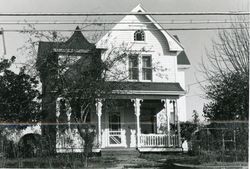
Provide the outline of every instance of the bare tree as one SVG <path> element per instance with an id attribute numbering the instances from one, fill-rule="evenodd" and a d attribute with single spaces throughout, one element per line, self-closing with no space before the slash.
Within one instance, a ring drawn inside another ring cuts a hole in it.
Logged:
<path id="1" fill-rule="evenodd" d="M 218 39 L 212 41 L 212 50 L 207 52 L 208 62 L 203 61 L 201 65 L 201 69 L 205 79 L 207 79 L 207 83 L 202 86 L 206 93 L 206 97 L 212 101 L 204 106 L 204 115 L 211 120 L 221 120 L 244 119 L 248 119 L 248 96 L 249 60 L 249 41 L 250 37 L 249 32 L 249 23 L 245 19 L 247 18 L 236 18 L 246 21 L 244 23 L 240 22 L 236 22 L 231 25 L 232 29 L 228 30 L 218 31 Z"/>

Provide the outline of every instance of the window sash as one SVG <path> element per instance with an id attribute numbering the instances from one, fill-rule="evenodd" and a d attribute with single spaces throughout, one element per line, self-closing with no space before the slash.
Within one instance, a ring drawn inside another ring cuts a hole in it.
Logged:
<path id="1" fill-rule="evenodd" d="M 151 56 L 143 56 L 142 59 L 142 80 L 152 80 L 152 61 Z"/>
<path id="2" fill-rule="evenodd" d="M 129 79 L 134 80 L 139 80 L 139 72 L 138 55 L 132 55 L 130 56 L 129 57 Z"/>
<path id="3" fill-rule="evenodd" d="M 152 68 L 143 68 L 142 71 L 142 76 L 143 74 L 142 79 L 143 80 L 152 80 Z"/>
<path id="4" fill-rule="evenodd" d="M 145 34 L 143 30 L 137 30 L 134 34 L 134 41 L 144 41 L 145 39 Z"/>
<path id="5" fill-rule="evenodd" d="M 129 71 L 129 79 L 132 80 L 138 80 L 139 78 L 139 73 L 138 68 L 130 68 Z"/>

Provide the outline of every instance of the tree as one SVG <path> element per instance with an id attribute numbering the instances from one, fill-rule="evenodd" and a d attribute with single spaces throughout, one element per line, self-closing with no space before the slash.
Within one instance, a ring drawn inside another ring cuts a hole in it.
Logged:
<path id="1" fill-rule="evenodd" d="M 113 48 L 107 51 L 105 59 L 101 59 L 100 49 L 96 49 L 95 45 L 88 42 L 82 34 L 78 26 L 77 29 L 70 38 L 66 41 L 61 38 L 55 33 L 49 33 L 50 36 L 44 35 L 36 31 L 32 32 L 31 31 L 29 43 L 32 52 L 36 51 L 35 47 L 40 39 L 46 39 L 51 48 L 47 49 L 44 49 L 47 53 L 37 58 L 37 64 L 36 64 L 41 80 L 43 83 L 43 117 L 42 124 L 56 124 L 54 125 L 42 125 L 43 140 L 45 141 L 46 153 L 48 155 L 52 155 L 56 152 L 56 148 L 57 122 L 59 119 L 59 127 L 61 136 L 67 132 L 69 128 L 67 124 L 68 119 L 67 118 L 66 113 L 71 114 L 70 129 L 77 130 L 84 143 L 83 147 L 84 151 L 83 154 L 85 158 L 85 166 L 87 163 L 87 159 L 92 150 L 95 131 L 91 125 L 87 123 L 88 116 L 96 110 L 95 106 L 97 99 L 101 99 L 105 100 L 110 99 L 113 95 L 112 91 L 121 87 L 120 83 L 108 83 L 107 80 L 111 78 L 119 82 L 127 78 L 124 70 L 112 69 L 121 62 L 125 62 L 129 49 L 128 51 L 129 45 L 124 44 L 118 48 Z M 58 98 L 62 98 L 60 102 L 60 115 L 57 120 L 56 114 L 50 112 L 55 112 L 56 105 L 56 101 Z M 70 49 L 70 52 L 65 52 L 61 55 L 53 51 L 53 49 L 61 49 L 63 46 L 65 50 Z M 79 54 L 78 50 L 83 48 L 87 52 Z M 108 104 L 103 104 L 103 108 Z"/>
<path id="2" fill-rule="evenodd" d="M 37 89 L 38 81 L 33 77 L 25 73 L 25 67 L 21 68 L 18 74 L 15 73 L 9 69 L 15 60 L 14 56 L 10 59 L 2 59 L 0 62 L 0 74 L 1 72 L 0 79 L 0 118 L 2 122 L 11 123 L 32 123 L 37 122 L 40 118 L 39 114 L 40 108 L 39 97 L 40 93 Z"/>
<path id="3" fill-rule="evenodd" d="M 210 102 L 204 106 L 204 116 L 212 120 L 248 120 L 249 96 L 248 98 L 249 85 L 248 87 L 249 75 L 249 38 L 250 40 L 249 31 L 249 27 L 248 22 L 240 23 L 232 23 L 232 30 L 224 30 L 218 33 L 218 40 L 213 42 L 212 51 L 207 53 L 208 60 L 208 64 L 202 63 L 202 71 L 205 78 L 208 82 L 203 88 L 206 94 L 206 98 L 210 100 Z M 244 17 L 241 21 L 244 21 Z"/>

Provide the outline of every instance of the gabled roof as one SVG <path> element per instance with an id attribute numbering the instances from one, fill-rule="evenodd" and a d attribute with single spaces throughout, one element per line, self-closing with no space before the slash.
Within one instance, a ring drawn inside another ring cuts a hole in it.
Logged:
<path id="1" fill-rule="evenodd" d="M 166 31 L 164 29 L 161 25 L 157 23 L 157 22 L 152 16 L 148 15 L 141 15 L 145 17 L 161 32 L 166 39 L 167 43 L 168 41 L 169 50 L 172 51 L 183 51 L 184 49 L 182 45 L 170 34 Z M 146 11 L 142 6 L 140 3 L 139 5 L 134 8 L 131 12 L 133 13 L 142 12 L 146 12 Z M 97 48 L 103 48 L 102 43 L 101 44 L 102 39 L 106 39 L 112 30 L 111 30 L 99 40 L 96 44 Z M 121 20 L 122 21 L 126 16 Z"/>
<path id="2" fill-rule="evenodd" d="M 170 51 L 183 51 L 184 49 L 180 42 L 178 41 L 170 34 L 159 24 L 157 22 L 152 16 L 148 15 L 143 15 L 147 18 L 162 32 L 168 42 Z M 147 12 L 144 7 L 140 4 L 139 4 L 130 12 Z"/>
<path id="3" fill-rule="evenodd" d="M 180 52 L 177 56 L 177 64 L 180 65 L 190 65 L 190 63 L 188 58 L 184 50 Z M 173 35 L 176 40 L 180 42 L 180 41 L 177 35 Z"/>

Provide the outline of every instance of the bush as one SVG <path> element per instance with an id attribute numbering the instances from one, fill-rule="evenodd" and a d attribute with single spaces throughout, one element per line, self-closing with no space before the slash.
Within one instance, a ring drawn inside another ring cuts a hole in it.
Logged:
<path id="1" fill-rule="evenodd" d="M 221 161 L 246 161 L 248 158 L 248 123 L 212 123 L 202 128 L 192 136 L 191 141 L 191 148 L 190 155 L 197 155 L 201 157 L 201 161 L 207 161 L 211 160 L 212 161 L 216 160 Z"/>

